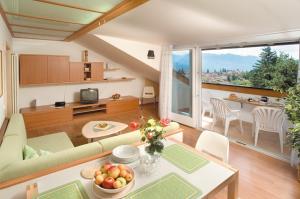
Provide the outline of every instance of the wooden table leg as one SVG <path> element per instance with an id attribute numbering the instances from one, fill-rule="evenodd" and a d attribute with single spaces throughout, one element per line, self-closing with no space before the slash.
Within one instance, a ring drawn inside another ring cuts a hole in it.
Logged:
<path id="1" fill-rule="evenodd" d="M 235 172 L 237 173 L 234 176 L 234 180 L 232 182 L 228 184 L 228 193 L 227 198 L 230 199 L 237 199 L 239 198 L 238 193 L 239 176 L 239 172 Z"/>

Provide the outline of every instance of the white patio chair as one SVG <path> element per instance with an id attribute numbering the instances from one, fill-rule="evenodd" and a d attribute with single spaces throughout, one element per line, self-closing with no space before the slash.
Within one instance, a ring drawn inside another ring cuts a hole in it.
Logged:
<path id="1" fill-rule="evenodd" d="M 212 128 L 214 127 L 218 119 L 220 119 L 223 121 L 225 121 L 225 126 L 224 135 L 227 136 L 228 136 L 228 132 L 229 126 L 231 121 L 238 120 L 239 120 L 241 133 L 243 133 L 242 119 L 241 121 L 239 117 L 240 115 L 240 110 L 232 110 L 223 100 L 215 98 L 211 98 L 210 101 L 212 105 L 213 113 L 213 119 Z"/>
<path id="2" fill-rule="evenodd" d="M 229 157 L 229 142 L 228 138 L 215 132 L 209 131 L 205 130 L 207 131 L 203 131 L 199 137 L 195 147 L 196 149 L 206 153 L 214 156 L 218 158 L 227 163 L 228 163 Z"/>
<path id="3" fill-rule="evenodd" d="M 283 151 L 284 132 L 283 128 L 284 122 L 284 110 L 282 109 L 270 107 L 256 107 L 252 112 L 254 120 L 253 126 L 254 130 L 255 138 L 255 146 L 257 145 L 258 137 L 260 130 L 277 133 L 279 134 L 281 154 Z"/>
<path id="4" fill-rule="evenodd" d="M 210 113 L 209 114 L 209 117 L 212 117 L 212 107 L 209 101 L 202 100 L 202 119 L 204 117 L 206 112 Z"/>

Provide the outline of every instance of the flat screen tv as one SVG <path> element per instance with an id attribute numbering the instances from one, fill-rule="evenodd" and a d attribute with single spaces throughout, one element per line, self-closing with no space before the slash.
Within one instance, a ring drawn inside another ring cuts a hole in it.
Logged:
<path id="1" fill-rule="evenodd" d="M 81 89 L 80 92 L 80 103 L 84 104 L 88 104 L 97 103 L 98 101 L 98 89 L 96 88 L 89 88 L 85 89 Z"/>

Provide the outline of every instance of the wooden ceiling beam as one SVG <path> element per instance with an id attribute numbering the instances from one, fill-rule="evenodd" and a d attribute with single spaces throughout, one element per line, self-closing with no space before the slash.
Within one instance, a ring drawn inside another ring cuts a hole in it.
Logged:
<path id="1" fill-rule="evenodd" d="M 95 10 L 90 9 L 77 6 L 69 4 L 67 4 L 56 2 L 51 1 L 47 0 L 34 0 L 34 1 L 42 3 L 50 4 L 52 5 L 65 7 L 69 8 L 76 9 L 89 12 L 99 13 L 102 14 L 106 12 L 103 12 Z"/>
<path id="2" fill-rule="evenodd" d="M 52 28 L 48 28 L 36 26 L 23 25 L 17 24 L 8 24 L 13 27 L 13 26 L 17 27 L 21 27 L 33 29 L 46 30 L 52 31 L 65 32 L 74 32 L 75 30 L 74 31 L 68 30 L 56 29 Z"/>
<path id="3" fill-rule="evenodd" d="M 75 24 L 80 25 L 86 25 L 88 24 L 84 24 L 75 22 L 60 20 L 50 18 L 35 16 L 28 15 L 22 14 L 11 12 L 9 12 L 5 11 L 5 14 L 8 15 L 16 16 L 21 17 L 34 19 L 45 20 L 54 22 L 63 23 Z"/>
<path id="4" fill-rule="evenodd" d="M 57 37 L 62 37 L 62 38 L 66 36 L 53 35 L 51 34 L 37 33 L 26 32 L 20 31 L 13 31 L 13 33 L 21 34 L 32 35 L 42 36 Z"/>
<path id="5" fill-rule="evenodd" d="M 87 33 L 113 19 L 143 4 L 149 1 L 150 0 L 124 0 L 109 11 L 104 14 L 89 24 L 83 27 L 66 38 L 65 41 L 70 41 L 74 40 L 83 35 Z"/>
<path id="6" fill-rule="evenodd" d="M 0 3 L 0 13 L 9 31 L 12 36 L 14 36 L 13 32 L 11 28 L 7 19 L 7 17 L 4 10 L 1 5 Z"/>

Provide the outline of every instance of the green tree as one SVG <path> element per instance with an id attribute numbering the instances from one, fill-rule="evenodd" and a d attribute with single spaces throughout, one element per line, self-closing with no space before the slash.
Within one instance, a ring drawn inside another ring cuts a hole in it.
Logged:
<path id="1" fill-rule="evenodd" d="M 287 54 L 281 52 L 277 59 L 275 70 L 274 70 L 272 75 L 273 79 L 268 83 L 270 87 L 274 89 L 275 90 L 282 92 L 286 92 L 289 88 L 295 86 L 297 82 L 298 65 L 298 61 L 291 57 Z"/>
<path id="2" fill-rule="evenodd" d="M 270 88 L 270 87 L 268 82 L 273 79 L 273 74 L 277 60 L 277 56 L 275 51 L 272 51 L 270 47 L 265 47 L 267 48 L 263 48 L 261 53 L 260 54 L 260 58 L 254 66 L 253 70 L 249 72 L 249 79 L 252 84 L 254 87 L 263 88 Z"/>

